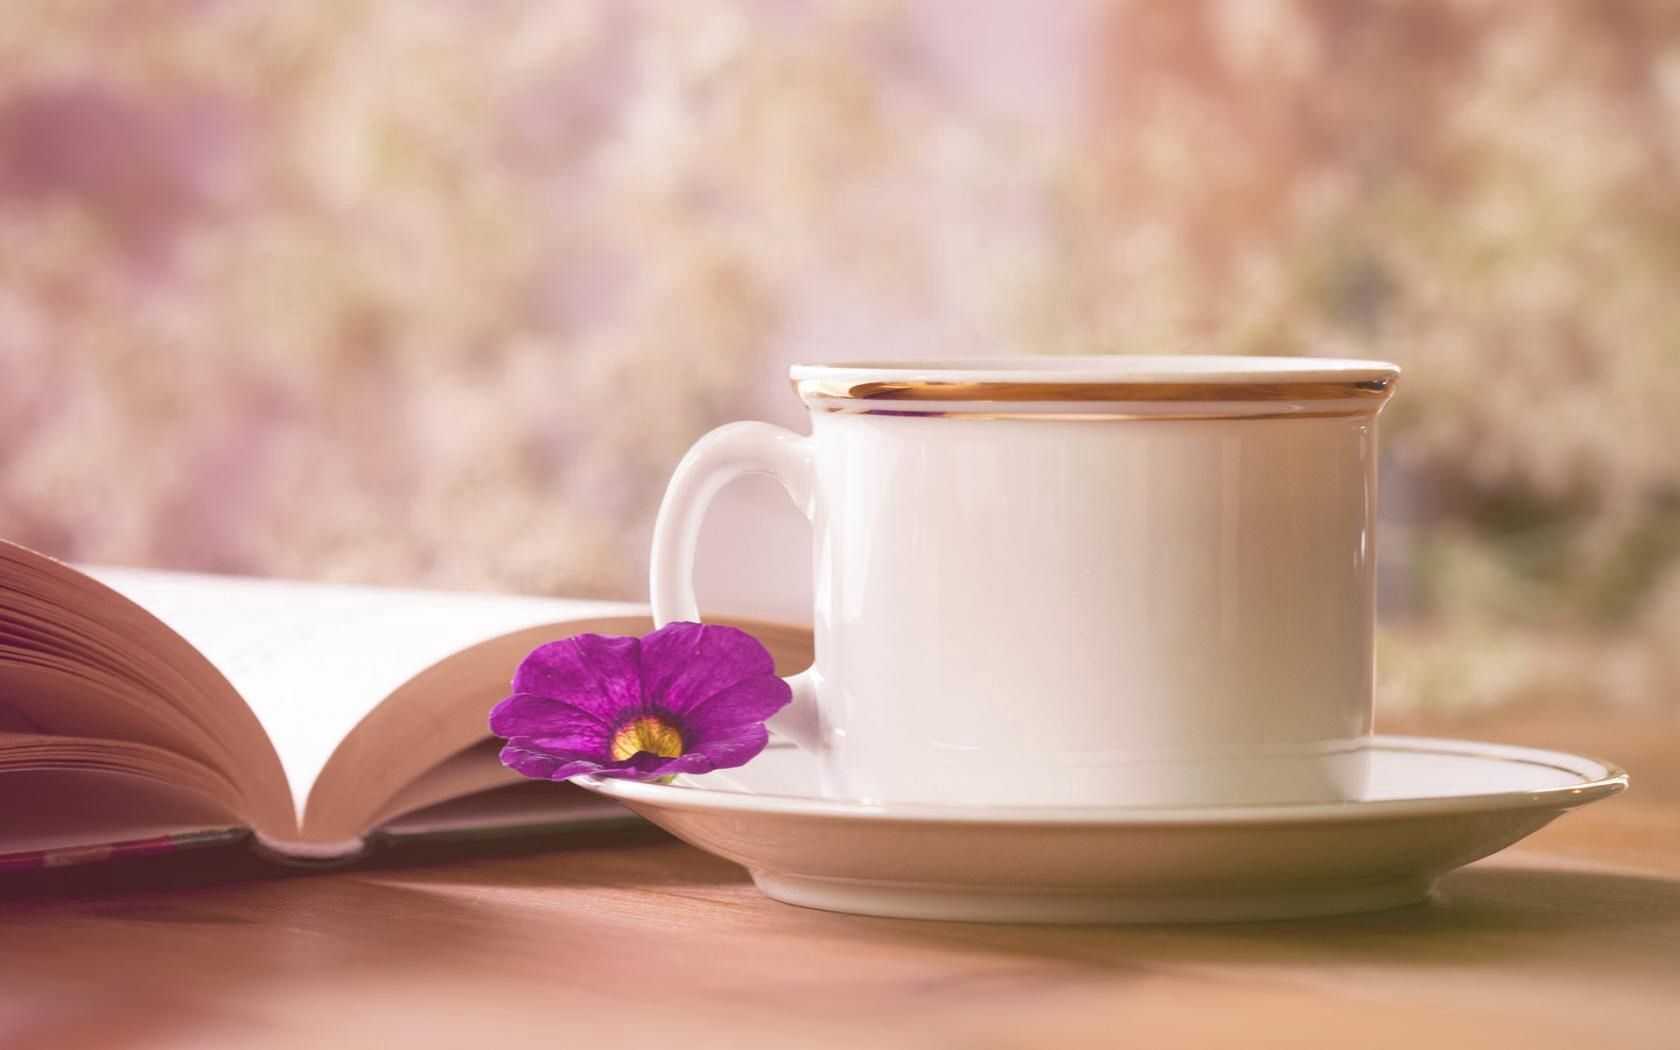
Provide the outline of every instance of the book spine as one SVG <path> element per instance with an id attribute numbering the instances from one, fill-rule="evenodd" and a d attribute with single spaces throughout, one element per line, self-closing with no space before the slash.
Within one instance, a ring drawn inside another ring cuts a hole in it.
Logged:
<path id="1" fill-rule="evenodd" d="M 259 855 L 280 864 L 297 867 L 329 866 L 351 862 L 365 855 L 368 850 L 367 840 L 360 838 L 331 843 L 314 843 L 273 839 L 258 832 L 254 837 L 255 848 Z"/>

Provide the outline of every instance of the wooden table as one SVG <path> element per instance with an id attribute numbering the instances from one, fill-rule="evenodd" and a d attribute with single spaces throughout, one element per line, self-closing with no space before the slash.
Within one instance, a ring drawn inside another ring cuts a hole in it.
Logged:
<path id="1" fill-rule="evenodd" d="M 1628 794 L 1566 817 L 1518 847 L 1445 878 L 1434 902 L 1392 912 L 1338 919 L 1205 927 L 1092 928 L 998 927 L 873 919 L 804 911 L 761 898 L 739 869 L 669 840 L 257 879 L 236 864 L 189 880 L 147 878 L 145 889 L 89 872 L 0 891 L 0 1046 L 576 1046 L 972 1047 L 1167 1046 L 1680 1047 L 1680 721 L 1673 714 L 1566 711 L 1384 721 L 1384 730 L 1460 735 L 1601 753 L 1629 767 L 1635 786 Z"/>

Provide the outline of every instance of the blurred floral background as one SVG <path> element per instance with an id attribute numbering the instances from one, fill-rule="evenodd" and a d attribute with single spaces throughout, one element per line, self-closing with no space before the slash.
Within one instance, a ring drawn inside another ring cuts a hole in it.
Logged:
<path id="1" fill-rule="evenodd" d="M 789 361 L 1019 352 L 1303 353 L 1391 358 L 1408 373 L 1385 419 L 1382 701 L 1393 707 L 1573 698 L 1680 709 L 1680 6 L 1664 0 L 1553 4 L 1460 0 L 1393 2 L 714 2 L 239 3 L 228 0 L 24 1 L 0 15 L 0 535 L 69 559 L 234 572 L 586 595 L 643 595 L 648 528 L 669 468 L 701 431 L 736 417 L 800 423 L 783 375 Z M 792 618 L 807 598 L 803 526 L 769 486 L 731 490 L 705 539 L 707 604 Z"/>

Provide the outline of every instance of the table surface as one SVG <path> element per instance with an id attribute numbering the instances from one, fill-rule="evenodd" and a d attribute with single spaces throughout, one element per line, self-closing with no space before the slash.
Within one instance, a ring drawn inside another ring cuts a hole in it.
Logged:
<path id="1" fill-rule="evenodd" d="M 1633 790 L 1565 817 L 1513 849 L 1445 877 L 1431 903 L 1359 917 L 1217 926 L 1101 928 L 1003 927 L 877 919 L 801 910 L 762 898 L 739 868 L 668 839 L 446 860 L 264 878 L 231 861 L 186 879 L 85 870 L 0 887 L 0 1045 L 30 1046 L 562 1045 L 596 1037 L 617 1046 L 980 1047 L 1122 1045 L 1362 1046 L 1680 1046 L 1680 724 L 1674 712 L 1558 710 L 1383 719 L 1383 730 L 1461 736 L 1602 754 L 1631 770 Z"/>

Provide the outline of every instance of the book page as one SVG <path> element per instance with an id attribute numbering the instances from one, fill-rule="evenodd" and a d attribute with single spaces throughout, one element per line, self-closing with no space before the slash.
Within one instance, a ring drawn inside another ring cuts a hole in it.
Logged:
<path id="1" fill-rule="evenodd" d="M 219 833 L 221 838 L 242 823 L 239 817 L 210 802 L 201 794 L 139 774 L 84 769 L 38 769 L 0 773 L 0 789 L 12 798 L 29 800 L 29 804 L 0 806 L 0 871 L 29 865 L 24 854 L 65 850 L 91 850 L 116 844 Z M 164 851 L 170 843 L 155 842 L 156 851 Z M 104 859 L 96 853 L 79 859 Z"/>
<path id="2" fill-rule="evenodd" d="M 637 604 L 380 588 L 86 567 L 82 570 L 146 608 L 202 652 L 245 698 L 278 751 L 299 813 L 324 764 L 340 742 L 369 711 L 411 677 L 461 649 L 515 631 L 553 622 L 597 616 L 635 615 L 646 610 Z"/>

